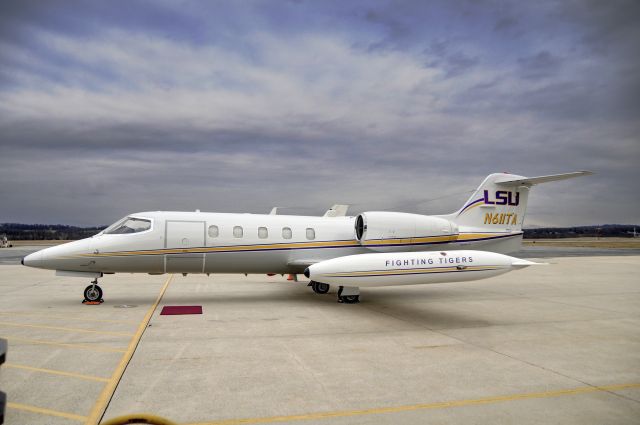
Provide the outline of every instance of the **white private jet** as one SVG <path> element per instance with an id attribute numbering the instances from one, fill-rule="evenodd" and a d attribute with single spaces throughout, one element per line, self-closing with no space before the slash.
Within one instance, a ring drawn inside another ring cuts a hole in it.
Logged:
<path id="1" fill-rule="evenodd" d="M 101 301 L 103 292 L 97 280 L 105 274 L 122 273 L 232 273 L 303 274 L 311 279 L 310 285 L 316 293 L 327 293 L 331 285 L 339 286 L 338 301 L 348 303 L 359 302 L 359 287 L 418 284 L 482 279 L 536 263 L 502 255 L 519 250 L 529 190 L 533 185 L 591 174 L 587 171 L 535 177 L 498 173 L 489 175 L 464 205 L 452 214 L 430 216 L 397 212 L 364 212 L 355 217 L 346 216 L 346 206 L 336 205 L 322 217 L 278 215 L 275 207 L 271 214 L 244 214 L 155 211 L 129 215 L 92 237 L 44 249 L 27 256 L 21 262 L 26 266 L 55 270 L 58 275 L 94 278 L 84 291 L 85 301 Z"/>

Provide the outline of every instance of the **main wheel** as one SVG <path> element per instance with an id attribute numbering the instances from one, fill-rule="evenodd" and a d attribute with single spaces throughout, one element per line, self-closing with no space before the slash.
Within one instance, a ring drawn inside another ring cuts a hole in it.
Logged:
<path id="1" fill-rule="evenodd" d="M 100 301 L 102 298 L 103 292 L 99 285 L 91 285 L 87 286 L 84 291 L 84 297 L 86 301 L 95 302 Z"/>
<path id="2" fill-rule="evenodd" d="M 340 296 L 339 298 L 339 302 L 340 302 L 348 304 L 352 304 L 359 303 L 359 295 L 347 295 L 345 296 Z"/>
<path id="3" fill-rule="evenodd" d="M 325 294 L 329 291 L 330 287 L 330 285 L 325 283 L 317 282 L 313 282 L 312 284 L 312 288 L 315 293 L 320 294 Z"/>

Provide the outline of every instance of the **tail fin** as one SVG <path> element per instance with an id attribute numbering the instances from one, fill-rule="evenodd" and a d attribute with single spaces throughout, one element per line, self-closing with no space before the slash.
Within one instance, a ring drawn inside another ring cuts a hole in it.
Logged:
<path id="1" fill-rule="evenodd" d="M 530 178 L 511 174 L 499 173 L 492 174 L 487 177 L 460 210 L 447 217 L 459 226 L 463 226 L 477 230 L 490 230 L 494 232 L 513 232 L 521 230 L 524 220 L 530 187 L 537 184 L 594 174 L 588 171 L 580 171 L 576 172 L 536 177 Z"/>

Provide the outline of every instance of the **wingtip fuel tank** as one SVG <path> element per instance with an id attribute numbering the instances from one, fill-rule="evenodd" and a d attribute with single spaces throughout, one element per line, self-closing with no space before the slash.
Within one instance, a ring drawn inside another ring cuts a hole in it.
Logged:
<path id="1" fill-rule="evenodd" d="M 516 269 L 539 264 L 502 254 L 484 251 L 458 250 L 448 251 L 360 254 L 336 258 L 320 262 L 310 266 L 305 272 L 305 276 L 316 282 L 338 285 L 364 287 L 407 285 L 467 281 L 478 280 L 500 275 Z"/>

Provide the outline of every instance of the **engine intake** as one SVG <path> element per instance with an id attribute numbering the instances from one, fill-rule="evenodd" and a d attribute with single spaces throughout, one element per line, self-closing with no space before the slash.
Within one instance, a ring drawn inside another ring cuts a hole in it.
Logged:
<path id="1" fill-rule="evenodd" d="M 415 251 L 424 250 L 425 245 L 450 242 L 457 240 L 459 232 L 456 224 L 443 218 L 416 214 L 392 212 L 366 212 L 357 216 L 355 223 L 355 230 L 356 238 L 361 245 L 376 251 Z"/>

